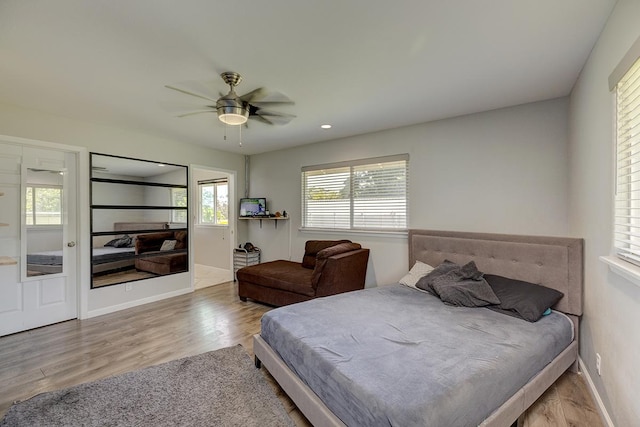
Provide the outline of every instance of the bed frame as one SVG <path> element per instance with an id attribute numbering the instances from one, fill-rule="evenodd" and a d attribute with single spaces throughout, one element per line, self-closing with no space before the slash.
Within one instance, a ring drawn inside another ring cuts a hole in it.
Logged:
<path id="1" fill-rule="evenodd" d="M 525 410 L 531 405 L 570 367 L 577 369 L 579 319 L 582 313 L 583 263 L 583 240 L 574 238 L 419 230 L 409 230 L 409 268 L 418 260 L 434 266 L 447 259 L 457 263 L 465 263 L 473 259 L 481 272 L 495 274 L 540 284 L 563 292 L 564 296 L 553 308 L 566 314 L 574 322 L 574 341 L 549 364 L 484 421 L 481 426 L 500 427 L 512 425 Z M 301 411 L 314 426 L 344 426 L 341 420 L 336 417 L 307 385 L 300 380 L 278 355 L 259 335 L 254 335 L 254 348 L 257 368 L 263 364 Z"/>

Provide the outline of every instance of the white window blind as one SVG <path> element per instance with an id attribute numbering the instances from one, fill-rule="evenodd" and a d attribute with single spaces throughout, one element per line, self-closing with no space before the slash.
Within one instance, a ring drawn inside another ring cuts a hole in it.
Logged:
<path id="1" fill-rule="evenodd" d="M 370 230 L 402 230 L 407 228 L 408 192 L 408 154 L 338 163 L 326 165 L 309 166 L 302 169 L 303 221 L 303 228 Z"/>
<path id="2" fill-rule="evenodd" d="M 616 116 L 617 128 L 616 137 L 617 143 L 616 162 L 616 190 L 614 224 L 614 246 L 619 257 L 634 263 L 640 265 L 640 60 L 637 59 L 616 85 Z"/>

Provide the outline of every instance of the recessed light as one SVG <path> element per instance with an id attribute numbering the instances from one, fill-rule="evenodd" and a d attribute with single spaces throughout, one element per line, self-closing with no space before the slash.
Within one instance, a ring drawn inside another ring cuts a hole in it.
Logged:
<path id="1" fill-rule="evenodd" d="M 333 126 L 329 124 L 324 124 L 320 126 L 323 129 L 329 129 Z"/>
<path id="2" fill-rule="evenodd" d="M 164 167 L 167 165 L 163 164 L 159 163 L 161 164 L 156 165 L 160 167 Z"/>

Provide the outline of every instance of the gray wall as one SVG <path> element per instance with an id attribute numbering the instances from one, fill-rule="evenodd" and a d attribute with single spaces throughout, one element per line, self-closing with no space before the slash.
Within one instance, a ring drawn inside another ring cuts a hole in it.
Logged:
<path id="1" fill-rule="evenodd" d="M 590 56 L 571 95 L 570 102 L 570 234 L 585 238 L 585 310 L 581 325 L 581 345 L 580 354 L 588 373 L 615 424 L 619 426 L 640 426 L 640 370 L 637 365 L 640 358 L 640 287 L 612 272 L 598 257 L 610 255 L 612 244 L 614 133 L 613 95 L 608 88 L 608 76 L 640 34 L 640 2 L 636 0 L 619 0 Z M 596 351 L 602 356 L 602 376 L 598 376 L 595 369 Z"/>
<path id="2" fill-rule="evenodd" d="M 288 223 L 279 224 L 277 228 L 266 222 L 261 229 L 255 221 L 249 224 L 249 240 L 263 249 L 263 259 L 289 258 L 289 238 L 291 238 L 291 259 L 301 260 L 306 239 L 348 238 L 372 249 L 367 280 L 367 286 L 395 282 L 407 271 L 408 256 L 405 237 L 385 237 L 369 234 L 334 234 L 301 232 L 301 166 L 403 153 L 410 154 L 410 228 L 421 228 L 547 235 L 564 235 L 568 232 L 567 189 L 567 130 L 568 98 L 562 98 L 348 138 L 251 156 L 251 197 L 266 196 L 271 212 L 286 210 L 292 219 Z"/>

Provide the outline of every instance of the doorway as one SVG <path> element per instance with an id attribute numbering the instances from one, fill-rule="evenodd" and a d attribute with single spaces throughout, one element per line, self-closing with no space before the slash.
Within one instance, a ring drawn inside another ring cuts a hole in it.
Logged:
<path id="1" fill-rule="evenodd" d="M 0 282 L 0 336 L 30 329 L 78 317 L 78 250 L 77 242 L 78 190 L 78 152 L 52 148 L 53 144 L 19 143 L 20 139 L 0 136 L 0 169 L 0 192 L 3 198 L 0 213 L 3 223 L 0 239 L 4 260 Z"/>
<path id="2" fill-rule="evenodd" d="M 235 222 L 236 224 L 235 172 L 203 166 L 191 165 L 190 172 L 191 225 L 193 245 L 192 249 L 194 266 L 194 288 L 197 289 L 227 282 L 233 280 L 232 252 L 236 244 Z"/>

